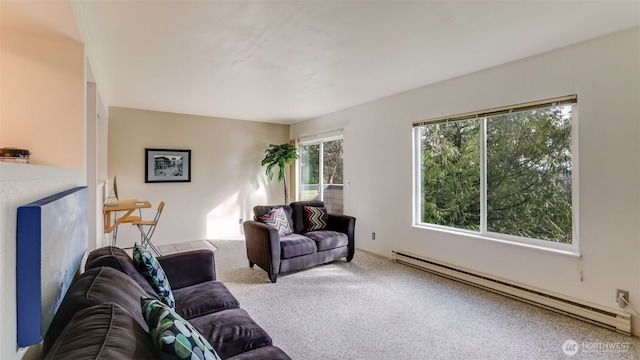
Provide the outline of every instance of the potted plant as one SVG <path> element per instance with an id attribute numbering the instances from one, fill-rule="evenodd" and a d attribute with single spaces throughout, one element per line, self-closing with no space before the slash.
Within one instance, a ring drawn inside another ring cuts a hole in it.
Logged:
<path id="1" fill-rule="evenodd" d="M 265 150 L 265 158 L 261 161 L 262 166 L 267 166 L 266 170 L 267 180 L 272 182 L 273 176 L 273 168 L 277 165 L 279 169 L 278 176 L 278 182 L 284 182 L 285 205 L 289 203 L 289 196 L 285 170 L 287 165 L 291 163 L 298 158 L 297 148 L 290 144 L 287 143 L 279 145 L 270 144 L 268 149 Z"/>

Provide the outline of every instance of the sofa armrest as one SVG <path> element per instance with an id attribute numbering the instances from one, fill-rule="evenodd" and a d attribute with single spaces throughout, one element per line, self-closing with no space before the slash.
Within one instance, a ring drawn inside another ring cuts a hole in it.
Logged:
<path id="1" fill-rule="evenodd" d="M 348 235 L 353 232 L 355 225 L 355 217 L 350 216 L 341 214 L 328 214 L 327 229 L 344 233 Z"/>
<path id="2" fill-rule="evenodd" d="M 278 231 L 274 228 L 261 222 L 250 220 L 243 223 L 245 234 L 245 240 L 247 252 L 247 257 L 251 265 L 256 264 L 264 270 L 271 276 L 279 274 L 281 256 L 280 237 Z"/>
<path id="3" fill-rule="evenodd" d="M 356 218 L 351 216 L 340 214 L 328 214 L 327 229 L 343 233 L 347 235 L 348 239 L 348 244 L 349 250 L 347 260 L 350 261 L 353 257 L 355 249 L 355 224 Z"/>
<path id="4" fill-rule="evenodd" d="M 159 262 L 166 274 L 170 284 L 173 289 L 181 288 L 212 280 L 216 280 L 215 263 L 214 253 L 209 250 L 195 250 L 186 252 L 161 256 L 157 258 Z"/>

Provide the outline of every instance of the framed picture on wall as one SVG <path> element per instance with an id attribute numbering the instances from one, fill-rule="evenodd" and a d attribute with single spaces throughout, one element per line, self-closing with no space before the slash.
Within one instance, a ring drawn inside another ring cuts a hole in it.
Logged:
<path id="1" fill-rule="evenodd" d="M 191 150 L 161 149 L 149 149 L 148 147 L 145 151 L 145 183 L 166 182 L 191 182 Z"/>

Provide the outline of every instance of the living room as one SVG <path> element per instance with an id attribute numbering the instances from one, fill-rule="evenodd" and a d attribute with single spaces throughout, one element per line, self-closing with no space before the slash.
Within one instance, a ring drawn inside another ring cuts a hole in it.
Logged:
<path id="1" fill-rule="evenodd" d="M 393 250 L 400 250 L 600 306 L 616 309 L 615 289 L 629 290 L 631 304 L 640 304 L 640 186 L 639 32 L 637 11 L 635 25 L 608 34 L 463 75 L 386 96 L 293 124 L 257 122 L 101 104 L 99 77 L 92 90 L 85 77 L 85 46 L 76 28 L 76 38 L 56 30 L 41 17 L 23 16 L 24 23 L 17 24 L 9 2 L 2 2 L 2 109 L 0 145 L 31 148 L 33 164 L 46 167 L 34 175 L 14 174 L 15 166 L 2 165 L 2 261 L 3 277 L 0 286 L 8 292 L 15 292 L 15 207 L 69 187 L 88 185 L 97 197 L 100 185 L 117 175 L 121 196 L 167 203 L 162 225 L 154 239 L 159 245 L 205 239 L 241 238 L 242 234 L 238 219 L 250 219 L 253 205 L 284 202 L 281 184 L 265 182 L 260 160 L 269 143 L 281 143 L 341 128 L 344 141 L 344 171 L 349 183 L 344 192 L 345 213 L 357 217 L 356 249 L 389 258 Z M 548 250 L 414 226 L 413 122 L 546 99 L 577 93 L 579 110 L 578 141 L 579 168 L 577 232 L 579 236 L 579 256 Z M 144 179 L 144 148 L 189 148 L 193 155 L 192 182 L 187 184 L 145 184 Z M 62 7 L 58 20 L 77 28 L 71 2 L 34 3 L 49 12 L 52 6 Z M 3 329 L 0 358 L 15 357 L 15 328 Z M 91 224 L 96 240 L 92 248 L 103 245 L 100 210 L 94 197 L 95 216 Z M 15 324 L 15 299 L 3 299 L 2 321 Z M 135 239 L 135 229 L 124 229 L 121 239 Z M 640 335 L 637 316 L 632 315 L 632 334 Z M 91 106 L 99 116 L 95 122 L 88 121 Z"/>

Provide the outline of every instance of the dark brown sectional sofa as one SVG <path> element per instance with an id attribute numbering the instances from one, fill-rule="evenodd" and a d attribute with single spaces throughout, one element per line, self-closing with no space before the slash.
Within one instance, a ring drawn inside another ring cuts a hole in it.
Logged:
<path id="1" fill-rule="evenodd" d="M 50 325 L 43 342 L 43 359 L 156 359 L 161 357 L 154 347 L 141 311 L 141 297 L 158 299 L 158 295 L 136 268 L 131 257 L 121 249 L 114 247 L 104 247 L 91 252 L 87 259 L 85 270 L 71 285 Z M 216 281 L 214 254 L 208 250 L 198 250 L 189 252 L 157 257 L 169 280 L 176 303 L 175 311 L 194 326 L 211 344 L 222 359 L 244 360 L 257 359 L 286 360 L 291 358 L 279 348 L 272 345 L 272 339 L 239 305 L 238 301 L 221 282 Z"/>

